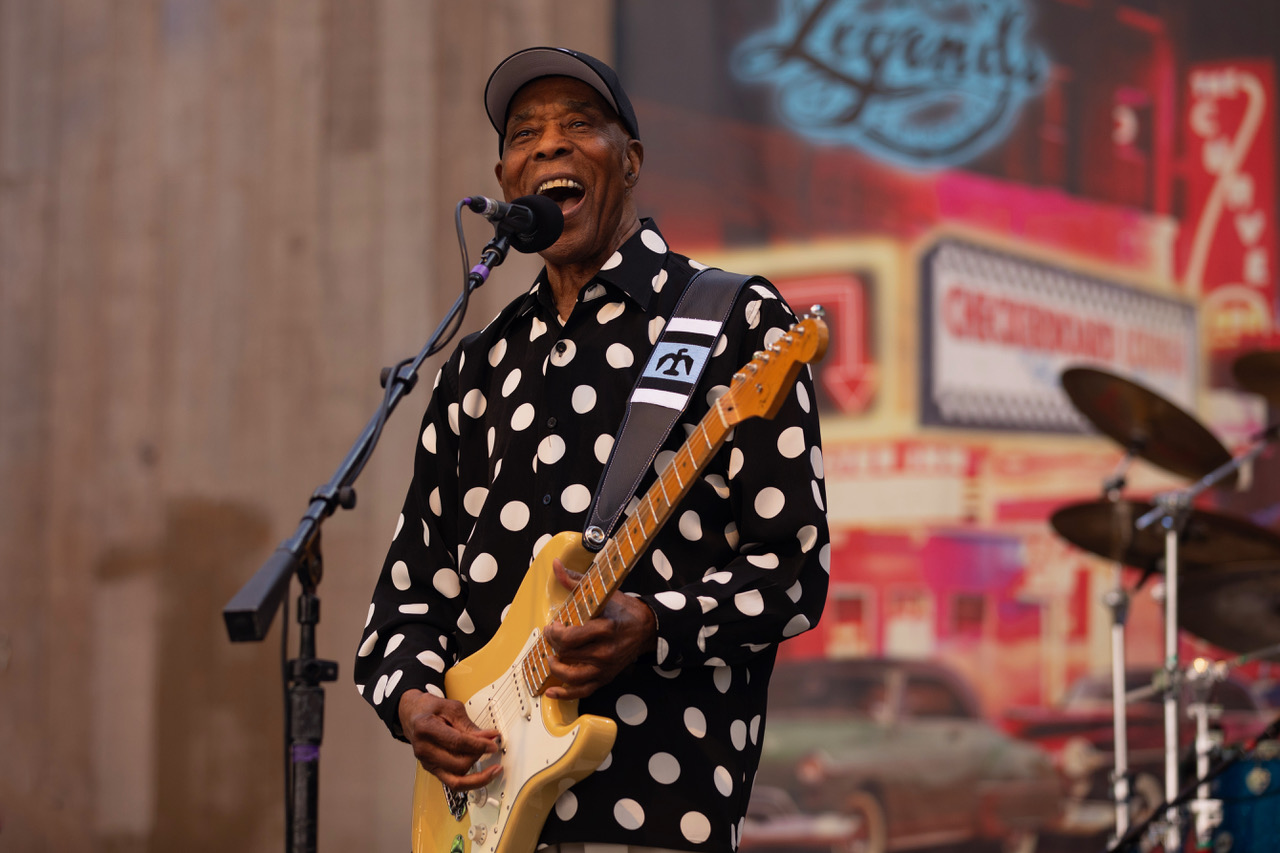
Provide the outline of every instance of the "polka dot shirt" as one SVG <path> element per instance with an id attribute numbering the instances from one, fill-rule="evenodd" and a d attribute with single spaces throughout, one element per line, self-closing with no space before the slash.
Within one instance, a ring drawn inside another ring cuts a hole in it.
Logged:
<path id="1" fill-rule="evenodd" d="M 399 738 L 398 703 L 403 690 L 417 687 L 442 695 L 443 673 L 452 663 L 477 651 L 494 634 L 534 555 L 557 531 L 581 530 L 631 390 L 681 292 L 700 265 L 671 251 L 652 221 L 647 220 L 582 291 L 567 322 L 559 319 L 543 272 L 530 291 L 513 301 L 482 331 L 466 338 L 441 369 L 419 433 L 412 481 L 374 595 L 354 668 L 357 687 Z M 598 771 L 560 796 L 541 836 L 541 843 L 584 842 L 643 845 L 693 851 L 735 851 L 760 753 L 768 683 L 778 643 L 815 625 L 821 613 L 828 583 L 829 557 L 822 454 L 810 371 L 806 367 L 774 420 L 752 419 L 738 425 L 622 586 L 651 606 L 657 618 L 657 649 L 578 705 L 581 713 L 603 714 L 619 722 L 615 747 Z M 653 465 L 658 470 L 730 382 L 733 373 L 796 320 L 774 288 L 757 280 L 741 291 L 699 387 Z M 650 469 L 640 494 L 656 476 Z"/>

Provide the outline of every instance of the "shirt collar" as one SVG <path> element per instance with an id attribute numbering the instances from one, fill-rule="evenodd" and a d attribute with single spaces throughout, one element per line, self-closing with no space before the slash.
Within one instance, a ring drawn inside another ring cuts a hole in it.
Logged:
<path id="1" fill-rule="evenodd" d="M 651 218 L 643 218 L 639 229 L 607 260 L 602 268 L 583 289 L 580 300 L 594 287 L 604 284 L 613 285 L 645 311 L 649 313 L 655 296 L 654 283 L 666 264 L 669 249 L 657 226 Z M 540 272 L 533 286 L 524 296 L 518 309 L 511 315 L 512 321 L 534 310 L 539 303 L 552 315 L 554 311 L 545 266 Z"/>

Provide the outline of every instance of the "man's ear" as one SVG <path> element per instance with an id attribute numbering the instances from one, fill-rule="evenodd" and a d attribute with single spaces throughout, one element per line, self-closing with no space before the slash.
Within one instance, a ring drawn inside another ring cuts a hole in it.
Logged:
<path id="1" fill-rule="evenodd" d="M 503 165 L 500 159 L 495 165 L 494 169 L 496 178 L 501 186 L 503 170 Z"/>
<path id="2" fill-rule="evenodd" d="M 639 140 L 629 139 L 624 155 L 627 162 L 627 167 L 625 172 L 626 184 L 629 188 L 634 186 L 638 181 L 644 158 L 644 150 L 643 145 Z"/>

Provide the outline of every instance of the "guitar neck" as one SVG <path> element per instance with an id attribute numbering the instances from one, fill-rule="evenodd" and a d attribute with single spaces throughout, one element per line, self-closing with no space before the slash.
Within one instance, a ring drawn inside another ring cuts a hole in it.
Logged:
<path id="1" fill-rule="evenodd" d="M 616 591 L 697 478 L 723 444 L 730 430 L 730 420 L 721 399 L 708 411 L 664 468 L 617 532 L 603 547 L 562 606 L 553 615 L 551 621 L 573 626 L 583 625 L 600 613 L 609 596 Z M 521 665 L 529 688 L 536 696 L 550 686 L 547 659 L 554 654 L 544 638 L 540 637 L 526 654 Z"/>

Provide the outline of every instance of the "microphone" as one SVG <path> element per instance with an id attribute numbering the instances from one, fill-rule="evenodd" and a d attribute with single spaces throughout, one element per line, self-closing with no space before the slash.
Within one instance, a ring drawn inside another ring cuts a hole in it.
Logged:
<path id="1" fill-rule="evenodd" d="M 559 239 L 564 227 L 563 215 L 555 202 L 545 196 L 527 195 L 509 203 L 482 196 L 467 197 L 463 201 L 469 208 L 494 223 L 497 233 L 510 237 L 512 248 L 524 253 L 536 253 L 551 246 Z"/>

